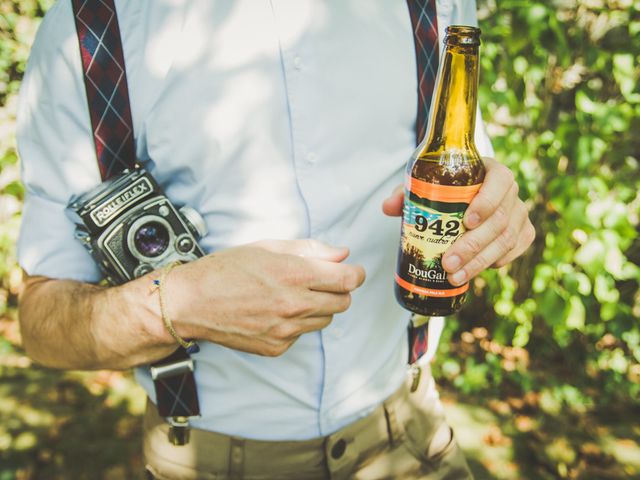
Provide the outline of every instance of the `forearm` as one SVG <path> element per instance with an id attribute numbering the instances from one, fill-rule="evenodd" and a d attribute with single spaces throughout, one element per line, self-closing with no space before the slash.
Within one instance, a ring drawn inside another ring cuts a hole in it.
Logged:
<path id="1" fill-rule="evenodd" d="M 221 344 L 225 347 L 266 356 L 280 356 L 303 334 L 325 328 L 336 314 L 347 310 L 351 302 L 351 292 L 364 283 L 365 273 L 361 266 L 344 264 L 348 249 L 333 247 L 311 240 L 272 240 L 228 249 L 176 267 L 163 280 L 165 319 L 170 318 L 179 337 Z M 165 326 L 160 311 L 159 292 L 152 288 L 154 279 L 162 276 L 157 271 L 118 287 L 99 287 L 78 282 L 40 277 L 27 278 L 20 304 L 20 318 L 24 347 L 34 360 L 49 367 L 72 369 L 124 369 L 162 359 L 178 347 Z"/>
<path id="2" fill-rule="evenodd" d="M 171 353 L 177 345 L 164 329 L 160 315 L 157 296 L 149 287 L 151 280 L 146 277 L 118 287 L 103 287 L 67 280 L 55 280 L 42 277 L 27 278 L 20 304 L 20 321 L 24 347 L 30 357 L 40 364 L 53 368 L 76 369 L 125 369 L 157 360 Z"/>

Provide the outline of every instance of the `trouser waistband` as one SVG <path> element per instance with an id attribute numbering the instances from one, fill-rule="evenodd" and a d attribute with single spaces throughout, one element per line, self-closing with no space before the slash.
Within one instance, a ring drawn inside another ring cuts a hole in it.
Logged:
<path id="1" fill-rule="evenodd" d="M 422 379 L 416 391 L 411 393 L 412 378 L 408 378 L 401 387 L 368 415 L 328 436 L 302 441 L 263 441 L 246 439 L 198 429 L 191 429 L 191 440 L 188 445 L 176 447 L 169 444 L 166 435 L 169 427 L 164 418 L 160 417 L 154 405 L 149 401 L 145 417 L 145 457 L 158 478 L 163 478 L 162 471 L 172 472 L 166 479 L 178 474 L 180 478 L 220 478 L 219 473 L 225 471 L 224 478 L 261 478 L 261 472 L 265 472 L 264 478 L 274 478 L 298 472 L 300 478 L 337 478 L 344 478 L 340 472 L 348 472 L 359 459 L 369 457 L 402 441 L 404 434 L 404 424 L 410 420 L 409 397 L 425 397 L 431 388 L 436 396 L 432 377 L 428 369 L 421 374 Z"/>

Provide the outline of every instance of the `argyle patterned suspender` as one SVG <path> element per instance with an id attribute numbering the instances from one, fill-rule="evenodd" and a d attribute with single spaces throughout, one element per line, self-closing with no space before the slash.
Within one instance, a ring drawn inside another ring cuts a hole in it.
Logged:
<path id="1" fill-rule="evenodd" d="M 113 0 L 72 0 L 84 73 L 84 77 L 97 158 L 101 175 L 104 181 L 127 169 L 134 168 L 136 162 L 131 112 L 124 59 L 118 22 Z"/>
<path id="2" fill-rule="evenodd" d="M 438 32 L 436 10 L 436 0 L 407 0 L 413 29 L 418 79 L 418 108 L 416 126 L 416 145 L 420 143 L 426 134 L 429 113 L 438 67 Z M 413 365 L 427 350 L 427 333 L 428 323 L 419 324 L 412 322 L 409 327 L 409 363 Z"/>
<path id="3" fill-rule="evenodd" d="M 438 30 L 436 10 L 436 0 L 407 0 L 413 29 L 417 68 L 418 82 L 418 108 L 416 126 L 416 145 L 421 142 L 426 132 L 430 107 L 438 69 Z"/>
<path id="4" fill-rule="evenodd" d="M 92 129 L 97 159 L 102 180 L 107 180 L 122 173 L 126 169 L 137 168 L 134 140 L 134 135 L 124 57 L 118 20 L 114 0 L 72 0 Z M 199 405 L 193 370 L 193 362 L 183 348 L 179 348 L 173 354 L 151 366 L 156 391 L 159 413 L 165 417 L 187 417 L 199 415 Z"/>

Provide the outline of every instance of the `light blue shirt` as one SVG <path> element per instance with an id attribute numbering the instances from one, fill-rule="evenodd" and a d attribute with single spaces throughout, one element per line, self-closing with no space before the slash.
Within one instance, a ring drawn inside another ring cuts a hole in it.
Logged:
<path id="1" fill-rule="evenodd" d="M 402 180 L 403 169 L 414 148 L 417 101 L 416 64 L 409 12 L 404 0 L 170 0 L 117 1 L 127 67 L 138 156 L 177 204 L 191 205 L 205 218 L 210 233 L 200 243 L 209 252 L 267 238 L 293 239 L 310 237 L 351 248 L 350 262 L 365 266 L 367 282 L 354 293 L 351 308 L 322 331 L 303 335 L 282 357 L 266 358 L 207 343 L 194 358 L 202 414 L 195 427 L 256 439 L 306 439 L 331 433 L 366 414 L 399 387 L 405 376 L 407 353 L 406 327 L 409 315 L 398 306 L 393 295 L 393 277 L 400 230 L 400 219 L 383 216 L 380 204 Z M 100 278 L 94 262 L 73 236 L 74 227 L 63 212 L 70 196 L 89 190 L 100 182 L 94 151 L 70 0 L 59 1 L 48 13 L 37 36 L 23 84 L 19 108 L 19 147 L 27 195 L 19 244 L 19 262 L 29 274 L 94 282 Z M 449 23 L 476 24 L 475 1 L 437 1 L 440 36 Z M 153 387 L 146 369 L 138 369 L 137 378 L 153 399 Z M 477 135 L 481 152 L 491 152 L 486 137 Z"/>

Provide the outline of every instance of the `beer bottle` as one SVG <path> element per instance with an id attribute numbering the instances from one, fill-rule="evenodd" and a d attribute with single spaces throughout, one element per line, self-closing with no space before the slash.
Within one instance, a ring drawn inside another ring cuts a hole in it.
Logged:
<path id="1" fill-rule="evenodd" d="M 455 286 L 449 283 L 441 264 L 443 254 L 464 232 L 463 217 L 469 203 L 478 191 L 485 176 L 485 169 L 474 142 L 475 121 L 477 104 L 479 29 L 468 26 L 451 26 L 446 29 L 444 54 L 439 68 L 431 110 L 428 134 L 412 156 L 407 168 L 401 237 L 395 281 L 395 296 L 403 307 L 415 313 L 428 316 L 445 316 L 460 310 L 470 284 Z"/>

